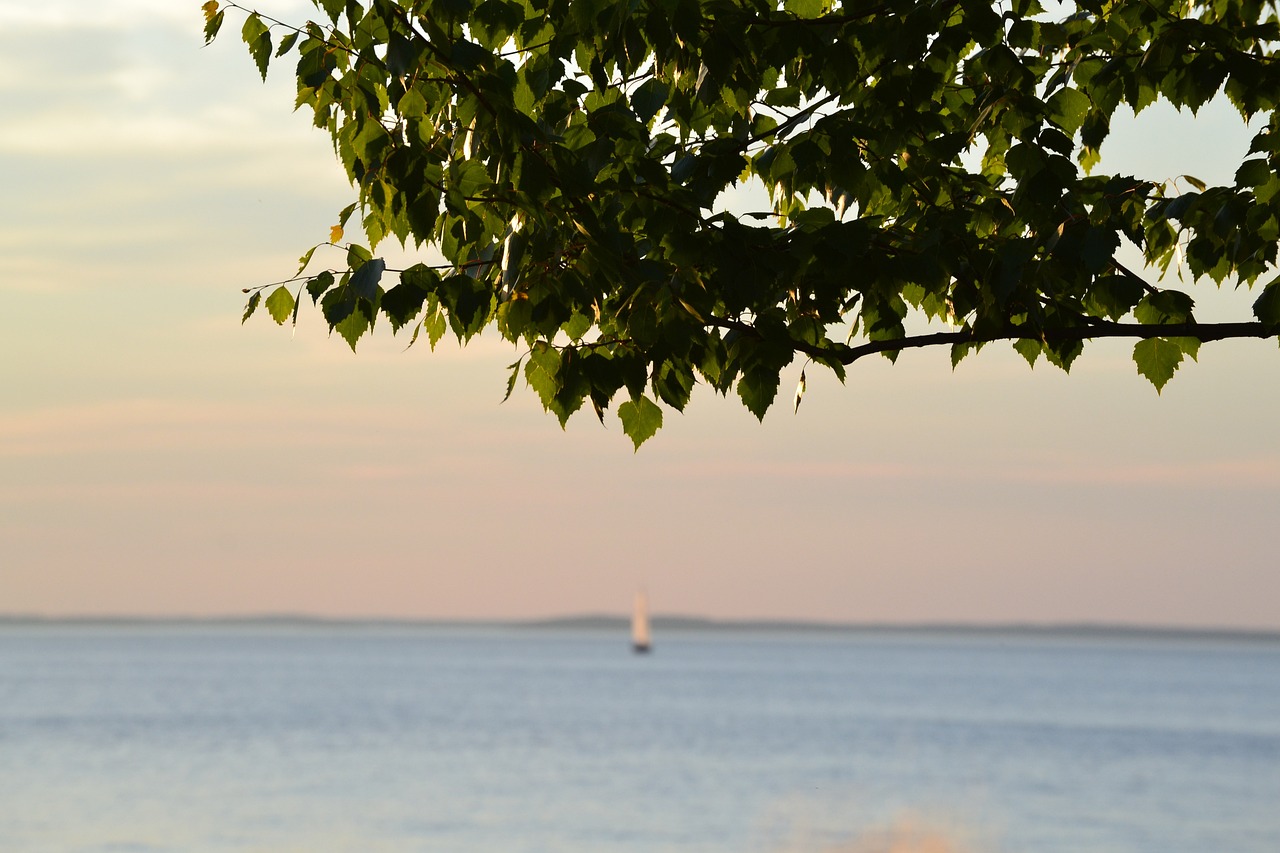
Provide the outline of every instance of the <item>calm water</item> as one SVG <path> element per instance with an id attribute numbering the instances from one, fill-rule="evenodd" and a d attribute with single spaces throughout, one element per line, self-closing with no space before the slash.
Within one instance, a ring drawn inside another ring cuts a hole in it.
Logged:
<path id="1" fill-rule="evenodd" d="M 942 635 L 863 632 L 831 636 L 695 632 L 659 634 L 653 656 L 631 656 L 625 635 L 596 631 L 440 627 L 0 625 L 0 851 L 111 850 L 730 851 L 734 853 L 887 849 L 870 841 L 889 828 L 944 837 L 948 850 L 1105 853 L 1109 851 L 1273 853 L 1280 849 L 1280 641 L 1253 640 Z"/>

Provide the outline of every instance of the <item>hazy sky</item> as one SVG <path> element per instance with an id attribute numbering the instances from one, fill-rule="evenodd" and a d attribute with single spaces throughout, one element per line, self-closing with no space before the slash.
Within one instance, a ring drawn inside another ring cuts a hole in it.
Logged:
<path id="1" fill-rule="evenodd" d="M 1007 345 L 993 345 L 952 372 L 946 351 L 917 351 L 856 364 L 845 387 L 814 369 L 799 416 L 783 404 L 759 425 L 739 404 L 704 389 L 637 455 L 614 419 L 606 429 L 583 414 L 564 433 L 527 390 L 499 405 L 514 350 L 491 335 L 462 350 L 447 340 L 435 353 L 383 331 L 354 354 L 305 306 L 295 339 L 260 315 L 241 327 L 242 287 L 292 275 L 300 252 L 324 238 L 351 195 L 323 135 L 291 111 L 294 83 L 286 71 L 262 85 L 238 37 L 238 18 L 205 50 L 198 1 L 0 3 L 0 174 L 6 202 L 0 210 L 0 612 L 52 614 L 217 614 L 278 612 L 368 616 L 509 617 L 626 610 L 636 586 L 646 586 L 655 612 L 834 620 L 1075 621 L 1280 628 L 1280 581 L 1275 546 L 1280 494 L 1280 354 L 1275 341 L 1212 343 L 1158 395 L 1133 369 L 1130 343 L 1092 343 L 1069 376 L 1043 364 L 1033 372 Z M 1153 177 L 1228 179 L 1248 140 L 1230 109 L 1215 103 L 1195 123 L 1155 109 L 1105 148 L 1110 163 Z M 1253 294 L 1209 291 L 1198 296 L 1202 317 L 1247 317 Z M 262 9 L 300 20 L 307 3 L 265 0 Z M 799 364 L 784 376 L 784 397 L 798 377 Z"/>

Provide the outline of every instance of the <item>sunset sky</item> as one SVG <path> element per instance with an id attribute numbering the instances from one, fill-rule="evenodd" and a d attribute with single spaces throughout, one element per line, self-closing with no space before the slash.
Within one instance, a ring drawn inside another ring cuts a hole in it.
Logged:
<path id="1" fill-rule="evenodd" d="M 299 254 L 324 238 L 351 195 L 325 137 L 292 109 L 294 81 L 283 67 L 263 86 L 240 40 L 234 11 L 215 45 L 203 49 L 198 0 L 47 0 L 0 5 L 0 179 L 5 187 L 0 226 L 0 613 L 192 615 L 286 613 L 356 616 L 506 618 L 627 610 L 635 588 L 645 586 L 656 614 L 889 622 L 1103 622 L 1280 629 L 1276 520 L 1280 506 L 1280 353 L 1275 340 L 1211 343 L 1159 395 L 1134 371 L 1130 342 L 1092 343 L 1068 376 L 1044 364 L 1032 371 L 1007 345 L 993 345 L 952 371 L 946 350 L 858 362 L 844 385 L 814 369 L 798 415 L 784 402 L 760 424 L 734 399 L 703 389 L 637 454 L 613 417 L 604 429 L 587 413 L 562 430 L 525 388 L 500 405 L 514 349 L 490 334 L 462 350 L 448 339 L 434 352 L 382 330 L 354 356 L 306 304 L 294 338 L 261 315 L 240 326 L 244 287 L 293 275 Z M 1187 172 L 1209 181 L 1229 180 L 1249 138 L 1232 109 L 1216 101 L 1194 121 L 1155 107 L 1108 142 L 1103 166 L 1163 179 Z M 1253 293 L 1195 287 L 1200 319 L 1248 318 Z M 289 21 L 305 18 L 309 3 L 265 0 L 259 8 Z M 800 373 L 798 362 L 783 378 L 786 398 Z"/>

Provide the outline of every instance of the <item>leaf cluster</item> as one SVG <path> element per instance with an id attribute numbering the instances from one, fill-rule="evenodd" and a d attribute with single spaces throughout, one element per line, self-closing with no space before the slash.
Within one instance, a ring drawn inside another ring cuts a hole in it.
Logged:
<path id="1" fill-rule="evenodd" d="M 314 0 L 319 18 L 294 27 L 246 10 L 241 33 L 260 72 L 288 56 L 297 80 L 297 103 L 328 136 L 357 194 L 333 235 L 357 212 L 370 247 L 350 246 L 347 269 L 310 276 L 295 294 L 282 285 L 264 299 L 277 323 L 296 316 L 303 288 L 353 348 L 380 316 L 436 343 L 448 328 L 463 342 L 490 326 L 526 353 L 512 366 L 508 395 L 520 376 L 562 423 L 589 402 L 597 417 L 614 408 L 637 447 L 661 425 L 663 406 L 682 411 L 698 382 L 737 396 L 759 418 L 776 401 L 781 371 L 798 357 L 837 373 L 867 353 L 946 344 L 955 363 L 990 340 L 1009 340 L 1032 365 L 1041 357 L 1066 370 L 1092 337 L 1133 337 L 1138 370 L 1160 389 L 1201 341 L 1243 335 L 1270 337 L 1280 326 L 1280 278 L 1265 286 L 1251 319 L 1234 324 L 1198 324 L 1188 294 L 1154 286 L 1116 259 L 1126 242 L 1160 272 L 1182 257 L 1191 276 L 1251 284 L 1274 268 L 1280 229 L 1280 69 L 1274 59 L 1280 28 L 1273 6 L 1252 0 L 1089 0 L 1050 15 L 1037 1 L 785 0 Z M 1230 186 L 1092 173 L 1119 106 L 1143 110 L 1159 98 L 1194 112 L 1220 91 L 1261 128 Z M 437 252 L 442 264 L 413 266 L 383 290 L 388 270 L 372 253 L 388 237 Z M 768 188 L 770 209 L 740 214 L 724 212 L 725 193 L 750 180 Z M 946 332 L 910 336 L 905 323 L 913 311 L 946 325 Z M 228 7 L 205 3 L 208 40 L 217 34 Z"/>

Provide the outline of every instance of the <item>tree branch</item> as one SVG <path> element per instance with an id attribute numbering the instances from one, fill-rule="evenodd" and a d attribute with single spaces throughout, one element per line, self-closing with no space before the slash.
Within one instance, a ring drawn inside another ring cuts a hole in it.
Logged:
<path id="1" fill-rule="evenodd" d="M 1280 334 L 1280 328 L 1260 322 L 1149 324 L 1100 321 L 1096 324 L 1037 331 L 1024 326 L 1010 327 L 992 331 L 961 330 L 950 332 L 940 332 L 893 339 L 869 341 L 855 346 L 836 344 L 828 346 L 815 345 L 792 338 L 787 343 L 794 350 L 818 360 L 848 365 L 868 355 L 926 347 L 1027 339 L 1056 344 L 1103 338 L 1126 338 L 1139 339 L 1186 337 L 1205 342 L 1238 338 L 1271 338 Z M 759 331 L 750 323 L 727 318 L 711 317 L 706 321 L 710 326 L 758 335 Z"/>
<path id="2" fill-rule="evenodd" d="M 1011 327 L 991 332 L 966 331 L 942 332 L 890 340 L 871 341 L 860 345 L 833 350 L 812 347 L 807 344 L 795 348 L 808 354 L 816 348 L 823 358 L 835 360 L 847 365 L 867 355 L 923 347 L 1009 340 L 1032 339 L 1054 344 L 1101 338 L 1127 338 L 1140 339 L 1186 337 L 1206 342 L 1235 338 L 1274 338 L 1280 331 L 1274 325 L 1254 322 L 1151 324 L 1106 322 L 1095 325 L 1042 330 L 1039 334 L 1024 327 Z"/>

